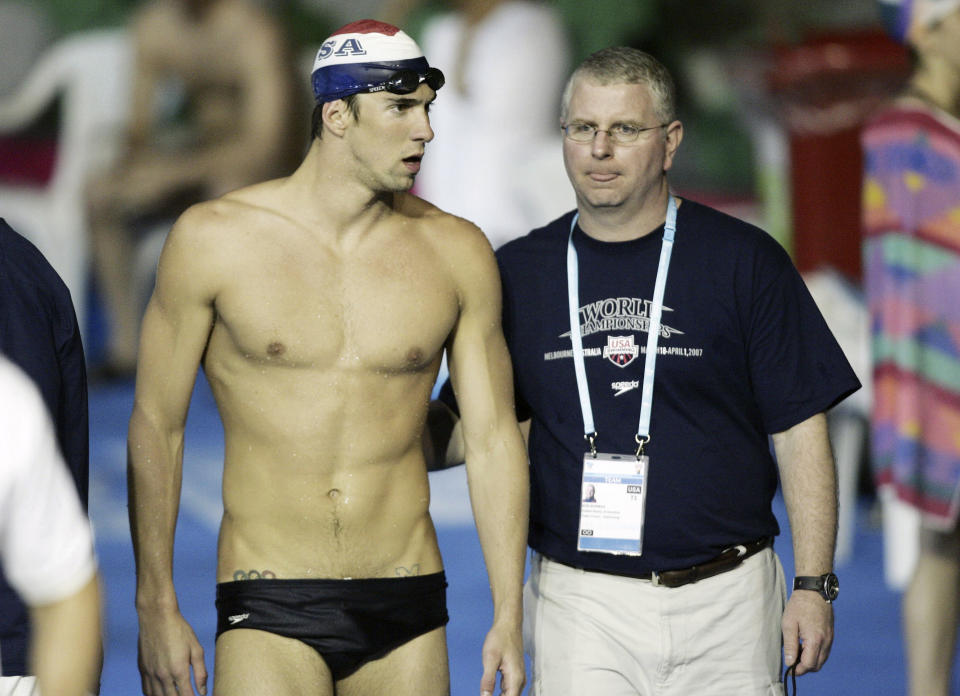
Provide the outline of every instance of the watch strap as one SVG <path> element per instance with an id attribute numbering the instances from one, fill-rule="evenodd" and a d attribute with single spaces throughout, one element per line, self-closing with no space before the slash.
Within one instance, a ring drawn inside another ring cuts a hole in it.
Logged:
<path id="1" fill-rule="evenodd" d="M 818 592 L 827 602 L 831 602 L 835 600 L 839 591 L 839 585 L 837 577 L 834 573 L 828 573 L 818 576 L 796 576 L 794 579 L 793 590 L 808 590 Z"/>

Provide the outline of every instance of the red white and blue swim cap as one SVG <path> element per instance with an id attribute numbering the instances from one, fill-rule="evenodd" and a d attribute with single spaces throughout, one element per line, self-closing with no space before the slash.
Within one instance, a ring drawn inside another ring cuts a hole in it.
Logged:
<path id="1" fill-rule="evenodd" d="M 312 84 L 315 97 L 318 104 L 343 98 L 350 95 L 375 90 L 385 84 L 398 71 L 412 71 L 423 77 L 430 67 L 417 43 L 404 32 L 393 25 L 369 19 L 348 23 L 336 31 L 324 41 L 316 56 L 312 72 Z"/>

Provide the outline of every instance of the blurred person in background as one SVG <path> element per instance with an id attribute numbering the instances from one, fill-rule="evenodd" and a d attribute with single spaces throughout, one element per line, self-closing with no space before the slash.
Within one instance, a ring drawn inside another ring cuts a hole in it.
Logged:
<path id="1" fill-rule="evenodd" d="M 433 127 L 440 137 L 431 146 L 417 184 L 416 193 L 446 211 L 474 222 L 484 231 L 494 248 L 525 232 L 542 219 L 554 216 L 573 205 L 573 195 L 560 169 L 559 142 L 555 127 L 555 108 L 568 68 L 569 44 L 560 14 L 554 5 L 530 0 L 449 0 L 447 10 L 431 14 L 422 27 L 421 42 L 426 54 L 444 68 L 448 79 L 445 92 L 430 114 Z M 419 1 L 386 2 L 394 14 L 400 8 L 410 13 Z"/>
<path id="2" fill-rule="evenodd" d="M 58 448 L 52 423 L 37 388 L 24 373 L 7 359 L 0 356 L 0 439 L 3 465 L 0 469 L 0 559 L 10 583 L 30 608 L 32 629 L 29 647 L 29 672 L 37 677 L 6 677 L 0 683 L 0 693 L 15 696 L 84 696 L 97 691 L 101 661 L 101 598 L 91 530 Z"/>
<path id="3" fill-rule="evenodd" d="M 68 289 L 37 248 L 0 219 L 0 351 L 30 377 L 41 393 L 56 433 L 56 441 L 68 468 L 83 508 L 87 506 L 89 467 L 89 457 L 87 386 L 83 346 L 75 312 Z M 26 656 L 30 627 L 27 607 L 0 573 L 0 694 L 21 676 L 30 674 Z"/>
<path id="4" fill-rule="evenodd" d="M 133 375 L 142 300 L 133 283 L 133 252 L 138 236 L 152 226 L 171 221 L 189 205 L 265 179 L 290 172 L 306 148 L 306 131 L 300 127 L 307 93 L 297 86 L 294 60 L 279 21 L 268 12 L 248 0 L 152 0 L 138 10 L 131 27 L 136 54 L 127 152 L 111 171 L 98 174 L 89 182 L 88 191 L 94 270 L 109 322 L 106 356 L 96 375 L 106 377 Z"/>
<path id="5" fill-rule="evenodd" d="M 946 696 L 950 691 L 960 611 L 960 438 L 960 160 L 960 3 L 956 0 L 891 0 L 880 5 L 893 34 L 912 48 L 916 64 L 904 93 L 869 122 L 862 133 L 865 161 L 863 200 L 865 288 L 872 320 L 874 399 L 872 410 L 872 452 L 877 484 L 921 512 L 919 558 L 902 600 L 910 696 Z"/>

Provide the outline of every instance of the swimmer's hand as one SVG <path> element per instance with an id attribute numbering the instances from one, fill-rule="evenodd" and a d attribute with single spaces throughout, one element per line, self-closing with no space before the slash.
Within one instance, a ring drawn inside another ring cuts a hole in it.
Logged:
<path id="1" fill-rule="evenodd" d="M 205 696 L 207 676 L 204 661 L 204 652 L 193 630 L 177 610 L 163 609 L 148 610 L 139 609 L 140 628 L 138 650 L 138 663 L 142 681 L 142 689 L 145 696 L 184 696 L 196 693 Z M 190 670 L 192 666 L 195 684 L 190 685 Z"/>
<path id="2" fill-rule="evenodd" d="M 501 696 L 520 696 L 525 684 L 525 671 L 521 633 L 519 626 L 510 626 L 495 623 L 486 636 L 482 652 L 483 674 L 481 681 L 481 696 L 493 696 L 496 685 L 496 673 L 500 672 Z"/>

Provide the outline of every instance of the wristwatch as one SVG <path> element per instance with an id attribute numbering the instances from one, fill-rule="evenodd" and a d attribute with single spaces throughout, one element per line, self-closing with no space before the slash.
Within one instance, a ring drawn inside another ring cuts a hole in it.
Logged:
<path id="1" fill-rule="evenodd" d="M 839 593 L 839 582 L 837 576 L 832 572 L 817 576 L 795 576 L 793 590 L 810 590 L 818 592 L 828 603 L 832 603 L 837 597 Z"/>

